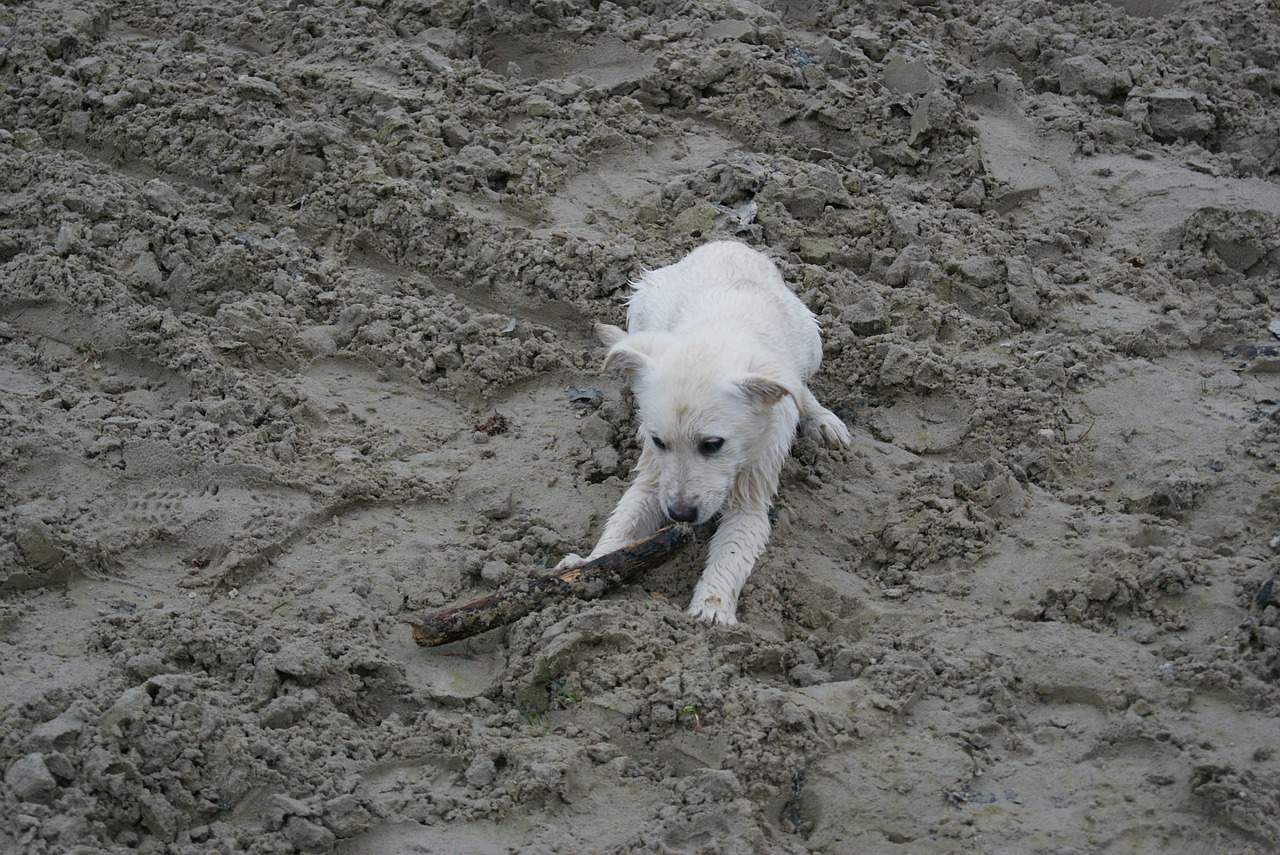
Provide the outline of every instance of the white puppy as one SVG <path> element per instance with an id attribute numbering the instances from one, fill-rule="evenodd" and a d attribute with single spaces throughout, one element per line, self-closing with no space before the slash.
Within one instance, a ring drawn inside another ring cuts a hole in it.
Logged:
<path id="1" fill-rule="evenodd" d="M 816 318 L 786 286 L 777 268 L 766 256 L 738 242 L 716 242 L 698 248 L 677 263 L 642 275 L 629 302 L 627 331 L 597 322 L 596 333 L 609 348 L 603 368 L 619 368 L 628 374 L 638 406 L 642 447 L 635 479 L 608 520 L 602 536 L 588 558 L 606 554 L 656 530 L 668 519 L 700 524 L 720 515 L 719 527 L 710 543 L 706 569 L 695 590 L 688 613 L 712 624 L 734 624 L 738 597 L 770 535 L 768 513 L 782 467 L 798 426 L 810 437 L 835 447 L 848 445 L 851 435 L 841 420 L 813 397 L 805 382 L 819 367 L 822 351 Z M 570 554 L 559 565 L 572 567 L 585 559 Z"/>

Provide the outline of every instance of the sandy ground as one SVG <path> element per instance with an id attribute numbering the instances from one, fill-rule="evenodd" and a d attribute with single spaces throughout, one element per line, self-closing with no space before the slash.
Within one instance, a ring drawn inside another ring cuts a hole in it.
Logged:
<path id="1" fill-rule="evenodd" d="M 1280 9 L 1273 0 L 1079 2 L 639 3 L 277 0 L 220 3 L 31 1 L 0 6 L 0 846 L 13 853 L 951 852 L 1266 853 L 1280 848 L 1280 592 L 1270 588 L 1280 546 L 1280 135 Z M 855 431 L 847 453 L 798 442 L 783 477 L 772 544 L 745 591 L 736 628 L 698 626 L 683 614 L 706 543 L 600 601 L 558 603 L 503 630 L 436 650 L 418 649 L 400 618 L 537 575 L 567 552 L 590 549 L 637 456 L 630 401 L 618 378 L 601 375 L 590 319 L 621 320 L 628 279 L 711 238 L 736 238 L 769 252 L 823 324 L 826 360 L 813 388 Z"/>

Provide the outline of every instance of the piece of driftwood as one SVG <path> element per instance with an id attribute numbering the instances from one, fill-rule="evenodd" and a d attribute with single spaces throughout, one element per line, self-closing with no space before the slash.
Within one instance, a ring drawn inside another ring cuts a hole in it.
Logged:
<path id="1" fill-rule="evenodd" d="M 512 622 L 534 611 L 551 597 L 574 596 L 585 599 L 595 598 L 644 571 L 662 564 L 693 539 L 692 530 L 686 523 L 667 526 L 622 548 L 589 561 L 580 566 L 554 572 L 442 610 L 410 615 L 402 619 L 412 627 L 414 639 L 420 646 L 437 646 L 472 636 Z"/>

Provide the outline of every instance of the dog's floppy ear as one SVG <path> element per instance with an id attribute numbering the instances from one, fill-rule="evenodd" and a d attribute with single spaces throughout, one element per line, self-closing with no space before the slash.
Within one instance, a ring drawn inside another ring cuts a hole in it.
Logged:
<path id="1" fill-rule="evenodd" d="M 618 344 L 611 347 L 606 356 L 601 371 L 608 371 L 616 368 L 621 370 L 633 378 L 649 366 L 650 361 L 647 355 L 624 344 Z"/>
<path id="2" fill-rule="evenodd" d="M 783 384 L 766 376 L 754 375 L 738 382 L 738 386 L 748 400 L 755 404 L 765 406 L 771 406 L 777 403 L 784 397 L 793 393 Z"/>
<path id="3" fill-rule="evenodd" d="M 610 346 L 601 370 L 606 371 L 616 368 L 623 370 L 632 380 L 651 367 L 653 354 L 658 343 L 653 334 L 645 332 L 629 335 L 615 327 L 597 324 L 597 334 Z M 614 332 L 620 334 L 615 337 Z"/>
<path id="4" fill-rule="evenodd" d="M 596 321 L 594 324 L 594 330 L 601 343 L 610 347 L 625 338 L 627 334 L 624 330 L 616 326 Z"/>

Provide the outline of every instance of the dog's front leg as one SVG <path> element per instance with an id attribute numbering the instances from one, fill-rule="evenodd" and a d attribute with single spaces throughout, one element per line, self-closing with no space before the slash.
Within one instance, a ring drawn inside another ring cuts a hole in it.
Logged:
<path id="1" fill-rule="evenodd" d="M 665 517 L 657 497 L 657 485 L 643 478 L 633 483 L 624 494 L 607 521 L 601 537 L 589 557 L 593 558 L 612 552 L 654 532 L 663 524 Z"/>
<path id="2" fill-rule="evenodd" d="M 657 498 L 657 484 L 650 479 L 642 476 L 627 489 L 608 519 L 601 537 L 592 551 L 585 559 L 575 554 L 568 555 L 559 562 L 557 570 L 579 565 L 587 561 L 614 551 L 654 532 L 662 525 L 665 517 Z"/>
<path id="3" fill-rule="evenodd" d="M 770 527 L 767 510 L 762 508 L 735 509 L 725 508 L 722 513 L 718 529 L 709 544 L 707 566 L 695 589 L 689 610 L 691 616 L 710 623 L 727 625 L 736 623 L 736 608 L 739 595 L 769 539 Z"/>

